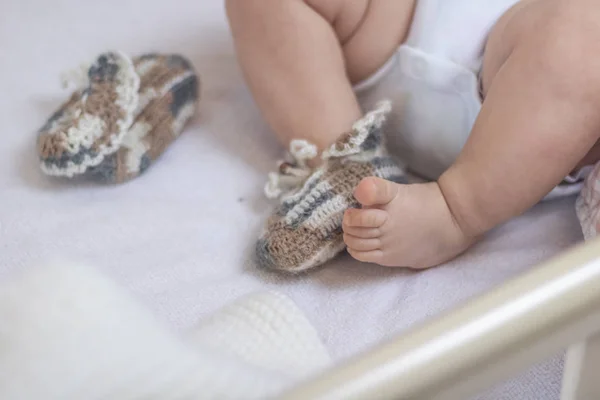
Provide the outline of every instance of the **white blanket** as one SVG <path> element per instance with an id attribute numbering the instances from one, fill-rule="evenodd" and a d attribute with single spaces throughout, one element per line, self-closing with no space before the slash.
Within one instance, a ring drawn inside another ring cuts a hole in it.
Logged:
<path id="1" fill-rule="evenodd" d="M 290 300 L 276 293 L 259 293 L 243 298 L 221 310 L 182 337 L 171 332 L 120 288 L 93 269 L 64 263 L 39 267 L 0 285 L 0 344 L 0 398 L 14 400 L 68 400 L 207 399 L 232 400 L 269 398 L 330 364 L 330 359 L 315 330 Z"/>
<path id="2" fill-rule="evenodd" d="M 264 289 L 279 290 L 293 299 L 313 323 L 335 360 L 339 361 L 494 286 L 582 240 L 571 198 L 543 205 L 497 229 L 465 255 L 443 267 L 419 273 L 363 265 L 344 256 L 326 268 L 298 278 L 288 278 L 257 271 L 251 257 L 253 242 L 270 206 L 261 195 L 266 175 L 283 152 L 269 133 L 245 87 L 235 60 L 221 0 L 107 0 L 101 2 L 24 0 L 4 2 L 0 14 L 0 113 L 2 124 L 0 140 L 0 277 L 59 256 L 99 267 L 173 328 L 182 330 L 244 294 Z M 63 98 L 58 79 L 60 72 L 92 58 L 101 51 L 116 48 L 133 55 L 146 51 L 181 52 L 192 60 L 203 80 L 200 113 L 191 127 L 143 177 L 117 188 L 54 181 L 40 174 L 35 153 L 35 132 Z M 559 357 L 486 394 L 483 399 L 557 399 L 562 364 Z"/>

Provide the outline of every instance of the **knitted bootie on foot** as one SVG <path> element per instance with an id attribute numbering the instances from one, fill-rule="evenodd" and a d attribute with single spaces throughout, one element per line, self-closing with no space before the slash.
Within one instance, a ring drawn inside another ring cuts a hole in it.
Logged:
<path id="1" fill-rule="evenodd" d="M 294 160 L 280 164 L 279 174 L 270 174 L 270 181 L 265 190 L 268 197 L 281 197 L 281 204 L 267 222 L 263 233 L 256 244 L 256 253 L 260 267 L 295 273 L 307 270 L 321 265 L 334 257 L 345 249 L 342 228 L 343 215 L 346 209 L 360 207 L 352 192 L 363 178 L 373 176 L 401 183 L 406 183 L 405 174 L 393 160 L 385 154 L 381 129 L 391 105 L 387 102 L 381 102 L 378 107 L 353 125 L 352 131 L 341 136 L 322 156 L 323 164 L 311 172 L 307 165 L 306 160 L 316 156 L 316 148 L 300 140 L 292 143 L 290 152 Z M 290 192 L 284 194 L 285 185 Z"/>
<path id="2" fill-rule="evenodd" d="M 576 201 L 576 212 L 585 240 L 591 240 L 597 236 L 600 231 L 600 162 L 594 166 L 592 170 L 586 178 L 582 189 Z"/>
<path id="3" fill-rule="evenodd" d="M 72 95 L 70 99 L 59 108 L 39 131 L 37 142 L 42 171 L 48 175 L 67 177 L 84 176 L 114 183 L 122 183 L 143 173 L 181 133 L 185 124 L 195 114 L 198 95 L 198 79 L 189 61 L 178 55 L 164 55 L 148 54 L 132 59 L 121 53 L 110 52 L 99 55 L 91 66 L 83 71 L 83 76 L 79 76 L 79 87 Z"/>

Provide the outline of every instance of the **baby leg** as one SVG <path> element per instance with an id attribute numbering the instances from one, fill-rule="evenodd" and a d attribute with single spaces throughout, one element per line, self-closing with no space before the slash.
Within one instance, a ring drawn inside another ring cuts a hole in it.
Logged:
<path id="1" fill-rule="evenodd" d="M 301 190 L 295 180 L 290 186 L 299 192 L 282 199 L 282 203 L 268 220 L 256 246 L 257 261 L 261 267 L 292 272 L 298 272 L 318 266 L 332 258 L 345 248 L 342 238 L 341 225 L 344 210 L 356 204 L 351 192 L 363 177 L 374 176 L 397 180 L 403 179 L 401 170 L 389 159 L 384 156 L 379 139 L 382 124 L 388 109 L 386 102 L 364 116 L 352 89 L 352 83 L 366 78 L 387 61 L 404 39 L 411 20 L 414 0 L 227 0 L 227 8 L 239 60 L 249 86 L 264 116 L 281 142 L 287 146 L 295 139 L 304 139 L 315 144 L 323 154 L 324 162 L 307 176 L 298 171 L 287 174 L 288 165 L 283 164 L 280 169 L 286 176 L 271 174 L 266 193 L 274 197 L 289 193 L 281 187 L 288 184 L 287 178 L 300 176 L 304 183 Z"/>
<path id="2" fill-rule="evenodd" d="M 248 84 L 263 115 L 281 142 L 287 147 L 292 139 L 305 139 L 315 144 L 321 150 L 334 142 L 340 134 L 347 131 L 362 114 L 350 83 L 364 79 L 386 62 L 406 36 L 412 14 L 414 0 L 227 0 L 226 5 L 238 58 Z"/>
<path id="3" fill-rule="evenodd" d="M 471 234 L 479 234 L 508 219 L 523 212 L 536 203 L 577 166 L 593 147 L 600 135 L 600 58 L 595 50 L 600 36 L 600 8 L 597 2 L 590 0 L 558 0 L 536 1 L 525 1 L 500 21 L 489 41 L 483 78 L 485 97 L 483 108 L 467 144 L 457 161 L 440 180 L 440 185 L 450 207 L 462 227 Z"/>
<path id="4" fill-rule="evenodd" d="M 488 40 L 483 73 L 485 98 L 483 107 L 467 143 L 455 163 L 434 183 L 404 186 L 372 178 L 363 180 L 354 194 L 363 206 L 363 210 L 349 210 L 344 221 L 345 239 L 351 254 L 360 260 L 392 266 L 431 267 L 455 257 L 486 231 L 533 206 L 568 174 L 586 155 L 598 139 L 600 132 L 600 60 L 596 47 L 600 36 L 600 7 L 595 0 L 533 0 L 521 2 L 499 21 Z"/>

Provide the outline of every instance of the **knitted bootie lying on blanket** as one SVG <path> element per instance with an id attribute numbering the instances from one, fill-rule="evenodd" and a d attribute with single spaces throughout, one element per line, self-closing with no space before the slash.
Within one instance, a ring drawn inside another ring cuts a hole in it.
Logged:
<path id="1" fill-rule="evenodd" d="M 282 197 L 281 204 L 267 222 L 263 232 L 256 246 L 256 254 L 261 267 L 289 272 L 299 272 L 321 265 L 335 256 L 345 249 L 342 228 L 343 215 L 346 209 L 360 206 L 353 196 L 354 189 L 363 178 L 373 176 L 397 182 L 406 182 L 405 174 L 391 158 L 385 155 L 381 129 L 391 105 L 387 102 L 381 102 L 378 107 L 353 125 L 352 131 L 341 136 L 322 156 L 323 164 L 312 172 L 307 166 L 306 160 L 317 155 L 316 148 L 304 142 L 292 142 L 290 151 L 295 159 L 290 162 L 281 162 L 278 174 L 270 174 L 270 181 L 265 190 L 268 197 Z M 284 194 L 285 188 L 290 191 Z"/>
<path id="2" fill-rule="evenodd" d="M 118 52 L 100 54 L 81 79 L 80 86 L 72 95 L 49 119 L 39 131 L 38 140 L 38 151 L 43 172 L 49 175 L 66 177 L 85 176 L 116 183 L 125 182 L 143 173 L 180 134 L 185 124 L 195 113 L 198 96 L 198 79 L 189 61 L 178 55 L 166 55 L 148 54 L 132 59 Z"/>

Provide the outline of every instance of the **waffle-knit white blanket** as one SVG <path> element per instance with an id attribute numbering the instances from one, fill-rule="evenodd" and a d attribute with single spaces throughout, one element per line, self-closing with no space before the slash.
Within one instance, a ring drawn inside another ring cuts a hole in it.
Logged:
<path id="1" fill-rule="evenodd" d="M 13 400 L 148 399 L 264 399 L 329 365 L 330 358 L 312 326 L 291 300 L 279 294 L 266 292 L 246 296 L 220 310 L 198 326 L 183 334 L 176 334 L 165 327 L 139 302 L 94 269 L 71 264 L 55 264 L 31 270 L 7 281 L 0 288 L 0 398 Z"/>

